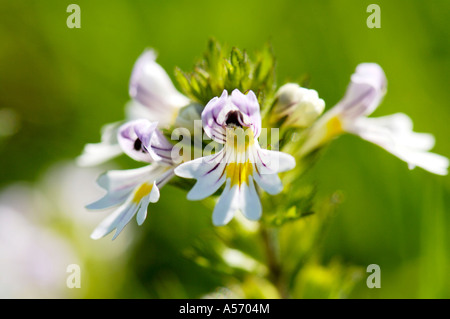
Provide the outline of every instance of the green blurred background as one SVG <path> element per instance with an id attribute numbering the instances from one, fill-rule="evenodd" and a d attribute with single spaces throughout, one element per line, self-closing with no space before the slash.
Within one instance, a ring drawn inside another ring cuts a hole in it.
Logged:
<path id="1" fill-rule="evenodd" d="M 69 29 L 66 25 L 68 1 L 20 1 L 1 1 L 0 8 L 0 126 L 0 168 L 0 188 L 22 180 L 40 188 L 49 169 L 59 162 L 71 160 L 79 155 L 85 143 L 98 141 L 100 126 L 123 118 L 130 72 L 136 59 L 147 46 L 158 51 L 158 61 L 172 76 L 175 65 L 188 71 L 202 54 L 210 37 L 214 37 L 220 42 L 252 52 L 270 40 L 277 59 L 277 82 L 296 81 L 306 73 L 311 77 L 310 87 L 316 89 L 330 108 L 342 97 L 352 72 L 359 62 L 377 62 L 384 68 L 389 82 L 387 96 L 375 116 L 404 112 L 413 118 L 415 131 L 433 133 L 437 141 L 434 152 L 450 157 L 449 90 L 450 59 L 449 24 L 450 2 L 445 0 L 423 1 L 375 1 L 381 8 L 381 29 L 368 29 L 366 7 L 373 1 L 201 1 L 133 1 L 79 0 L 75 2 L 81 7 L 81 29 Z M 327 264 L 337 257 L 342 263 L 366 267 L 370 264 L 381 265 L 382 289 L 368 289 L 365 284 L 366 273 L 349 296 L 353 298 L 450 298 L 450 257 L 450 178 L 431 175 L 419 169 L 409 171 L 406 164 L 380 149 L 351 136 L 344 136 L 332 144 L 314 170 L 320 192 L 326 195 L 341 190 L 344 199 L 332 221 L 323 246 L 323 263 Z M 198 203 L 186 202 L 184 192 L 168 186 L 145 224 L 129 237 L 113 242 L 108 238 L 93 242 L 87 237 L 92 228 L 80 232 L 66 221 L 49 225 L 73 243 L 82 261 L 89 284 L 68 293 L 70 297 L 164 297 L 200 297 L 222 284 L 220 278 L 186 259 L 181 252 L 203 237 L 211 236 L 210 211 Z M 117 250 L 116 245 L 133 247 L 102 261 L 90 250 L 101 252 Z M 72 185 L 75 190 L 85 185 Z M 124 230 L 130 233 L 135 225 Z"/>

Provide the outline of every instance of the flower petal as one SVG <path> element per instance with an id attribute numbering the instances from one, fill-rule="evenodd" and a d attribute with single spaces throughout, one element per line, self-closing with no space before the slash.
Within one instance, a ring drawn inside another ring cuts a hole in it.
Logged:
<path id="1" fill-rule="evenodd" d="M 255 162 L 258 166 L 259 173 L 262 175 L 269 174 L 273 174 L 287 171 L 292 169 L 296 166 L 296 162 L 294 157 L 289 154 L 282 152 L 269 150 L 258 148 L 255 157 L 256 157 Z"/>
<path id="2" fill-rule="evenodd" d="M 403 114 L 395 114 L 381 118 L 360 118 L 352 124 L 354 126 L 350 128 L 350 131 L 364 139 L 377 145 L 404 161 L 407 162 L 410 168 L 417 166 L 422 168 L 432 173 L 440 175 L 447 175 L 449 163 L 448 158 L 434 153 L 427 152 L 434 144 L 434 136 L 424 133 L 416 133 L 412 131 L 412 123 L 409 117 Z"/>
<path id="3" fill-rule="evenodd" d="M 175 174 L 181 177 L 188 178 L 194 178 L 198 180 L 186 197 L 190 200 L 198 200 L 203 199 L 215 193 L 225 181 L 226 175 L 225 176 L 226 163 L 223 159 L 224 155 L 222 149 L 219 153 L 205 157 L 196 159 L 182 164 L 175 169 Z"/>
<path id="4" fill-rule="evenodd" d="M 413 131 L 413 122 L 410 117 L 403 113 L 398 113 L 390 115 L 376 118 L 360 118 L 356 124 L 358 130 L 363 126 L 367 126 L 369 133 L 371 128 L 376 131 L 381 130 L 385 130 L 396 137 L 398 143 L 414 149 L 426 151 L 430 150 L 434 147 L 435 139 L 433 135 L 428 133 L 417 133 Z"/>
<path id="5" fill-rule="evenodd" d="M 259 103 L 256 96 L 253 91 L 250 90 L 247 94 L 244 94 L 239 91 L 240 90 L 234 89 L 231 95 L 231 101 L 241 112 L 249 117 L 248 123 L 241 123 L 248 127 L 251 127 L 255 138 L 259 137 L 261 130 L 261 121 L 260 108 Z"/>
<path id="6" fill-rule="evenodd" d="M 396 155 L 400 158 L 405 161 L 409 164 L 409 168 L 412 169 L 417 166 L 432 173 L 443 176 L 448 175 L 449 159 L 441 155 L 429 152 L 423 152 L 411 151 L 407 149 L 399 151 Z"/>
<path id="7" fill-rule="evenodd" d="M 153 108 L 151 109 L 143 105 L 135 100 L 131 100 L 126 103 L 125 108 L 125 116 L 127 120 L 131 121 L 141 119 L 147 119 L 151 121 L 157 121 L 160 123 L 165 117 L 167 110 L 162 108 Z"/>
<path id="8" fill-rule="evenodd" d="M 112 213 L 111 215 L 104 219 L 91 235 L 91 238 L 98 239 L 108 234 L 116 228 L 116 232 L 112 239 L 114 240 L 131 220 L 133 216 L 137 214 L 136 218 L 138 225 L 142 225 L 147 216 L 147 211 L 149 203 L 158 201 L 160 193 L 156 181 L 151 184 L 145 182 L 134 188 L 132 196 L 129 196 L 127 201 Z"/>
<path id="9" fill-rule="evenodd" d="M 238 113 L 236 120 L 244 127 L 250 127 L 256 139 L 259 135 L 261 130 L 261 118 L 259 104 L 255 94 L 250 90 L 247 95 L 242 94 L 239 90 L 235 89 L 232 93 L 231 97 L 228 96 L 228 92 L 224 90 L 221 96 L 213 98 L 205 107 L 202 113 L 202 120 L 205 132 L 212 139 L 219 143 L 224 144 L 226 140 L 226 123 L 230 114 L 234 111 Z"/>
<path id="10" fill-rule="evenodd" d="M 240 210 L 245 217 L 250 220 L 259 220 L 261 216 L 262 212 L 262 208 L 260 200 L 254 185 L 252 176 L 248 176 L 248 184 L 244 183 L 238 189 L 239 199 L 238 204 Z"/>
<path id="11" fill-rule="evenodd" d="M 149 203 L 148 199 L 146 200 L 142 200 L 137 210 L 136 217 L 137 223 L 140 227 L 142 225 L 145 220 L 147 216 L 147 212 Z"/>
<path id="12" fill-rule="evenodd" d="M 147 120 L 141 119 L 128 122 L 121 126 L 119 130 L 118 139 L 119 144 L 124 152 L 129 156 L 134 159 L 138 161 L 150 163 L 154 160 L 145 145 L 149 145 L 153 135 L 156 129 L 157 122 L 151 122 Z"/>
<path id="13" fill-rule="evenodd" d="M 151 189 L 150 193 L 148 195 L 144 195 L 142 199 L 140 201 L 139 208 L 137 214 L 137 222 L 139 226 L 142 225 L 145 220 L 147 216 L 147 211 L 149 203 L 154 203 L 158 201 L 160 197 L 160 192 L 155 180 L 151 188 Z"/>
<path id="14" fill-rule="evenodd" d="M 172 152 L 173 146 L 161 132 L 157 128 L 158 123 L 149 121 L 144 119 L 140 119 L 126 123 L 120 127 L 118 141 L 125 153 L 135 160 L 146 162 L 162 162 L 169 165 L 173 165 L 174 161 L 178 161 L 178 158 L 172 158 Z"/>
<path id="15" fill-rule="evenodd" d="M 278 174 L 259 174 L 257 171 L 253 176 L 253 177 L 255 181 L 263 190 L 272 195 L 275 195 L 281 192 L 283 188 L 283 186 Z"/>
<path id="16" fill-rule="evenodd" d="M 212 217 L 213 219 L 213 224 L 216 226 L 220 226 L 228 224 L 233 217 L 235 212 L 238 208 L 238 202 L 239 196 L 237 196 L 238 188 L 237 186 L 230 188 L 231 181 L 228 179 L 225 186 L 224 190 L 215 206 Z"/>
<path id="17" fill-rule="evenodd" d="M 163 68 L 156 62 L 156 53 L 152 50 L 146 50 L 138 59 L 134 66 L 130 80 L 129 93 L 131 97 L 147 107 L 151 109 L 170 109 L 179 108 L 188 104 L 189 103 L 189 99 L 177 91 L 170 78 Z"/>
<path id="18" fill-rule="evenodd" d="M 102 142 L 100 143 L 92 143 L 86 144 L 81 155 L 76 159 L 77 165 L 84 167 L 96 166 L 112 159 L 118 156 L 123 153 L 121 147 L 117 144 L 110 144 Z"/>
<path id="19" fill-rule="evenodd" d="M 155 130 L 151 137 L 151 139 L 148 143 L 147 141 L 143 142 L 144 145 L 153 159 L 153 160 L 163 162 L 169 165 L 173 165 L 174 163 L 179 161 L 180 155 L 178 154 L 171 154 L 174 147 L 163 134 L 159 130 Z"/>
<path id="20" fill-rule="evenodd" d="M 224 126 L 225 119 L 223 115 L 220 116 L 225 108 L 229 108 L 230 104 L 228 102 L 228 93 L 225 89 L 220 97 L 215 97 L 208 102 L 203 111 L 201 116 L 204 130 L 207 135 L 212 139 L 219 143 L 224 144 L 226 140 L 226 132 Z"/>
<path id="21" fill-rule="evenodd" d="M 160 196 L 160 192 L 155 180 L 152 190 L 149 196 L 149 202 L 151 203 L 155 203 L 159 201 Z"/>
<path id="22" fill-rule="evenodd" d="M 156 165 L 149 165 L 141 168 L 128 170 L 111 170 L 100 176 L 97 181 L 100 186 L 107 191 L 107 194 L 99 200 L 85 207 L 88 209 L 97 210 L 106 208 L 117 205 L 124 202 L 138 185 L 146 181 L 151 181 L 155 180 L 165 172 L 166 168 Z"/>
<path id="23" fill-rule="evenodd" d="M 232 185 L 231 179 L 228 179 L 224 190 L 215 206 L 213 213 L 213 224 L 217 226 L 226 225 L 234 216 L 236 211 L 241 211 L 246 218 L 250 220 L 257 220 L 261 217 L 262 211 L 262 207 L 251 176 L 249 176 L 248 184 L 244 183 L 240 185 Z"/>
<path id="24" fill-rule="evenodd" d="M 117 230 L 112 239 L 114 240 L 120 233 L 127 224 L 128 224 L 135 214 L 138 208 L 137 205 L 131 202 L 127 202 L 114 211 L 114 212 L 102 221 L 95 229 L 91 235 L 91 239 L 99 239 L 105 236 L 115 229 Z"/>
<path id="25" fill-rule="evenodd" d="M 256 183 L 263 189 L 270 194 L 273 195 L 277 194 L 283 190 L 283 186 L 279 177 L 278 178 L 278 173 L 293 169 L 296 165 L 295 158 L 288 154 L 281 152 L 268 150 L 257 148 L 254 153 L 254 165 L 255 167 L 253 177 Z"/>
<path id="26" fill-rule="evenodd" d="M 121 123 L 116 123 L 108 124 L 102 127 L 101 142 L 99 143 L 92 143 L 86 144 L 82 153 L 77 159 L 77 164 L 84 167 L 97 165 L 107 161 L 119 155 L 123 152 L 118 143 L 117 138 L 117 134 L 119 127 Z"/>
<path id="27" fill-rule="evenodd" d="M 386 92 L 387 82 L 384 72 L 378 64 L 374 63 L 362 63 L 357 66 L 356 71 L 351 77 L 351 81 L 343 98 L 333 109 L 342 113 L 346 118 L 357 118 L 357 117 L 371 114 L 379 105 Z"/>

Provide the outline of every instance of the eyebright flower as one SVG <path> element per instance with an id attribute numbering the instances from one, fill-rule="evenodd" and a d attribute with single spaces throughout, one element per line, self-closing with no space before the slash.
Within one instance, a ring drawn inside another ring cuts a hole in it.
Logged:
<path id="1" fill-rule="evenodd" d="M 91 235 L 93 239 L 101 238 L 116 229 L 114 240 L 137 213 L 137 222 L 139 226 L 146 220 L 148 204 L 158 202 L 160 195 L 160 188 L 167 183 L 174 174 L 173 171 L 177 161 L 171 159 L 172 145 L 157 128 L 157 123 L 146 120 L 135 120 L 120 126 L 118 137 L 118 143 L 123 151 L 133 159 L 151 164 L 140 168 L 127 170 L 113 170 L 101 175 L 97 181 L 98 185 L 107 191 L 106 195 L 99 200 L 87 206 L 88 209 L 97 210 L 120 205 L 113 213 L 101 222 Z"/>
<path id="2" fill-rule="evenodd" d="M 132 72 L 129 87 L 129 93 L 132 100 L 127 104 L 126 113 L 126 120 L 146 119 L 150 121 L 157 121 L 159 127 L 167 127 L 174 124 L 180 109 L 191 102 L 188 98 L 177 91 L 169 76 L 161 66 L 156 61 L 156 55 L 153 50 L 146 50 L 138 59 L 135 64 Z M 82 155 L 78 157 L 77 161 L 80 166 L 91 166 L 100 164 L 117 156 L 122 154 L 122 150 L 117 141 L 117 134 L 121 123 L 112 123 L 104 126 L 102 130 L 101 142 L 88 144 L 84 148 Z"/>
<path id="3" fill-rule="evenodd" d="M 324 100 L 319 98 L 317 91 L 301 87 L 297 84 L 293 83 L 288 83 L 279 88 L 275 98 L 276 101 L 273 110 L 273 115 L 277 120 L 285 118 L 283 125 L 288 126 L 303 128 L 309 127 L 322 113 L 325 107 L 325 103 Z"/>
<path id="4" fill-rule="evenodd" d="M 355 73 L 351 77 L 351 81 L 343 98 L 331 109 L 324 114 L 313 126 L 300 152 L 301 155 L 305 155 L 337 136 L 345 132 L 354 134 L 381 147 L 407 163 L 411 169 L 418 166 L 430 172 L 445 176 L 448 172 L 449 161 L 446 157 L 430 152 L 435 142 L 433 135 L 425 133 L 417 133 L 412 131 L 413 124 L 411 119 L 406 114 L 400 113 L 378 118 L 367 118 L 378 106 L 386 93 L 387 81 L 385 75 L 381 67 L 374 63 L 364 63 L 357 66 Z"/>
<path id="5" fill-rule="evenodd" d="M 158 121 L 160 127 L 168 127 L 174 123 L 180 108 L 188 105 L 191 101 L 176 89 L 170 78 L 163 68 L 156 61 L 156 53 L 152 50 L 146 50 L 138 59 L 134 66 L 131 77 L 129 87 L 129 92 L 130 96 L 133 100 L 128 106 L 128 112 L 129 118 L 135 119 L 144 118 L 153 121 Z"/>
<path id="6" fill-rule="evenodd" d="M 202 113 L 202 121 L 205 133 L 216 142 L 222 144 L 223 148 L 215 154 L 196 159 L 182 164 L 175 169 L 175 174 L 181 177 L 197 179 L 196 183 L 187 196 L 189 200 L 200 200 L 213 195 L 225 182 L 225 187 L 213 211 L 213 225 L 225 225 L 232 219 L 236 211 L 240 210 L 247 219 L 257 220 L 261 217 L 262 209 L 259 197 L 254 182 L 271 195 L 281 192 L 283 187 L 280 179 L 277 174 L 291 169 L 295 167 L 295 160 L 291 155 L 276 151 L 261 149 L 258 140 L 261 130 L 261 119 L 259 103 L 254 93 L 250 91 L 245 95 L 235 88 L 230 97 L 225 89 L 221 96 L 213 98 L 206 106 Z"/>
<path id="7" fill-rule="evenodd" d="M 83 150 L 81 155 L 77 159 L 77 164 L 80 166 L 85 167 L 98 165 L 116 157 L 123 153 L 122 150 L 118 144 L 117 137 L 117 133 L 120 123 L 110 123 L 103 126 L 101 130 L 101 143 L 90 143 L 86 144 Z"/>

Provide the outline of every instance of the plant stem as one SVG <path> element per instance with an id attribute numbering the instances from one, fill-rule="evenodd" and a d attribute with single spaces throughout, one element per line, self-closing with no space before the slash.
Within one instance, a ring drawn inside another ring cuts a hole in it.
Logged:
<path id="1" fill-rule="evenodd" d="M 275 234 L 268 229 L 262 225 L 261 228 L 261 235 L 263 239 L 264 247 L 266 253 L 267 263 L 269 271 L 269 279 L 274 285 L 277 289 L 282 299 L 287 299 L 289 298 L 286 284 L 285 284 L 282 271 L 277 252 L 278 248 L 278 243 L 276 240 Z"/>

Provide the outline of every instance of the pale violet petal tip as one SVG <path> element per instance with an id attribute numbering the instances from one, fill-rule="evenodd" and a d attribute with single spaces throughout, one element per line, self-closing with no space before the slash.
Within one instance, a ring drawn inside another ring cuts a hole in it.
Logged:
<path id="1" fill-rule="evenodd" d="M 239 203 L 239 207 L 241 211 L 246 218 L 250 220 L 255 220 L 253 221 L 259 220 L 262 214 L 262 208 L 260 200 L 255 188 L 252 177 L 250 175 L 249 178 L 248 185 L 244 184 L 240 187 L 239 191 L 240 195 Z"/>
<path id="2" fill-rule="evenodd" d="M 157 185 L 156 180 L 153 184 L 152 190 L 151 191 L 149 195 L 149 202 L 154 203 L 158 202 L 160 197 L 160 191 Z"/>
<path id="3" fill-rule="evenodd" d="M 212 217 L 213 223 L 216 226 L 222 226 L 228 224 L 232 219 L 237 208 L 236 205 L 236 199 L 235 201 L 237 187 L 230 188 L 230 180 L 228 180 L 224 190 L 221 195 L 215 206 Z"/>
<path id="4" fill-rule="evenodd" d="M 140 205 L 138 211 L 136 215 L 136 220 L 138 225 L 141 226 L 144 222 L 147 216 L 148 204 L 149 203 L 148 200 L 143 200 Z"/>
<path id="5" fill-rule="evenodd" d="M 123 152 L 118 144 L 111 144 L 104 142 L 99 143 L 91 143 L 86 145 L 81 155 L 76 158 L 76 164 L 81 167 L 86 167 L 95 166 L 101 164 L 110 160 L 120 155 Z"/>

